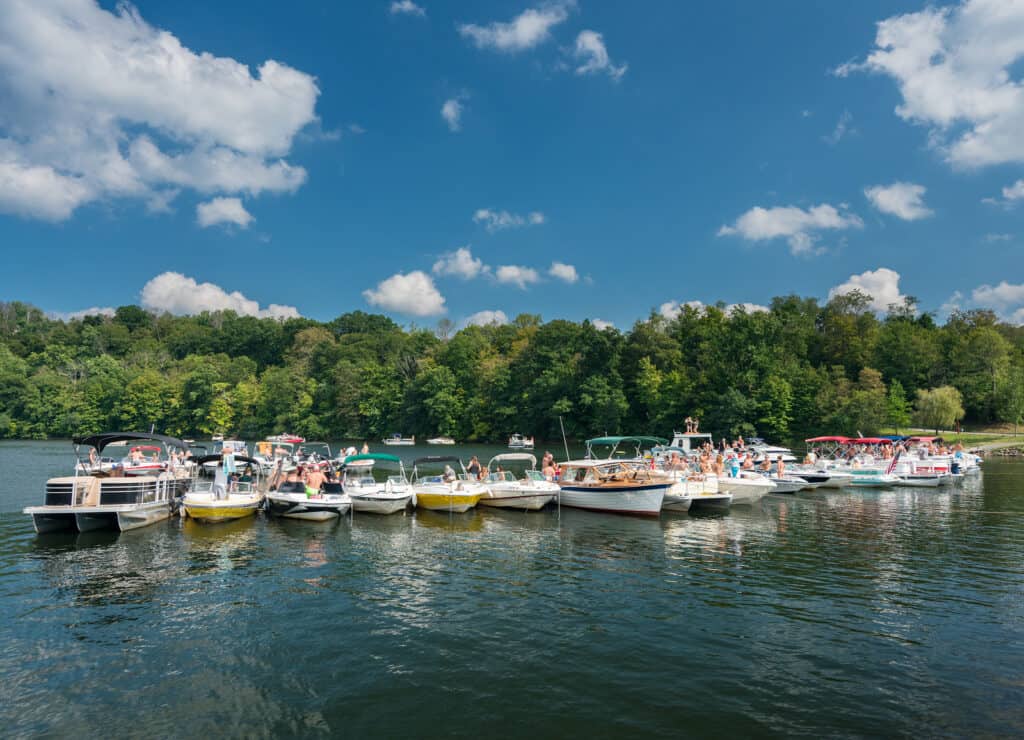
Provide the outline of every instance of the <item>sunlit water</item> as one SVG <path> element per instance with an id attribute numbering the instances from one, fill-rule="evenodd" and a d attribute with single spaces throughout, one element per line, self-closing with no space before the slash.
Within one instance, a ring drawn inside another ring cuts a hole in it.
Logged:
<path id="1" fill-rule="evenodd" d="M 44 479 L 70 470 L 68 443 L 4 443 L 0 445 L 0 721 L 4 735 L 304 735 L 615 736 L 645 734 L 729 737 L 786 733 L 810 736 L 1024 735 L 1024 465 L 990 460 L 983 478 L 960 489 L 833 492 L 767 497 L 760 506 L 717 515 L 675 515 L 646 520 L 563 509 L 526 514 L 485 509 L 462 515 L 359 516 L 329 525 L 264 519 L 209 526 L 176 519 L 131 533 L 36 536 L 21 507 L 41 502 Z"/>

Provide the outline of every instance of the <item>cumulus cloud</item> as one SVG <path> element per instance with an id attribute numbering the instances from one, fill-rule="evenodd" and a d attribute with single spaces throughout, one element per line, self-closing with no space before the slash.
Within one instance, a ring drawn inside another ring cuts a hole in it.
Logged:
<path id="1" fill-rule="evenodd" d="M 96 0 L 62 0 L 58 2 L 7 0 L 0 16 L 0 172 L 0 210 L 34 218 L 63 220 L 84 204 L 106 198 L 129 198 L 165 205 L 179 186 L 226 193 L 294 190 L 305 181 L 305 171 L 284 161 L 299 130 L 317 120 L 314 110 L 319 91 L 314 78 L 277 61 L 264 61 L 252 73 L 246 63 L 187 48 L 171 32 L 150 26 L 127 2 L 105 11 Z"/>
<path id="2" fill-rule="evenodd" d="M 907 221 L 919 220 L 933 215 L 933 211 L 926 207 L 923 201 L 923 197 L 926 191 L 925 186 L 904 182 L 896 182 L 889 185 L 878 185 L 869 187 L 864 190 L 865 195 L 875 208 L 884 213 L 890 214 Z"/>
<path id="3" fill-rule="evenodd" d="M 510 228 L 518 228 L 530 225 L 540 225 L 545 223 L 546 219 L 543 213 L 537 211 L 531 212 L 524 216 L 503 210 L 499 211 L 486 208 L 475 210 L 472 220 L 476 223 L 484 225 L 488 231 L 493 232 Z"/>
<path id="4" fill-rule="evenodd" d="M 602 331 L 608 328 L 616 328 L 613 322 L 608 321 L 598 318 L 591 319 L 591 323 L 597 330 Z"/>
<path id="5" fill-rule="evenodd" d="M 890 17 L 877 24 L 875 47 L 863 62 L 847 62 L 834 71 L 839 77 L 862 71 L 890 76 L 897 84 L 903 100 L 894 112 L 906 121 L 928 127 L 930 143 L 938 148 L 952 165 L 970 167 L 1024 162 L 1024 89 L 1019 78 L 1021 60 L 1024 55 L 1024 3 L 1014 1 L 968 0 L 956 6 L 926 8 L 920 11 Z"/>
<path id="6" fill-rule="evenodd" d="M 467 96 L 462 95 L 448 99 L 444 102 L 441 108 L 440 114 L 451 132 L 455 133 L 461 131 L 462 123 L 462 117 L 465 107 L 462 101 Z"/>
<path id="7" fill-rule="evenodd" d="M 499 283 L 515 285 L 521 289 L 525 289 L 531 284 L 537 283 L 540 278 L 538 273 L 535 269 L 527 267 L 511 265 L 504 265 L 497 268 L 495 277 Z"/>
<path id="8" fill-rule="evenodd" d="M 479 48 L 511 53 L 523 51 L 534 47 L 548 40 L 553 27 L 565 21 L 575 3 L 571 0 L 567 0 L 525 10 L 509 22 L 493 22 L 484 26 L 468 23 L 458 25 L 459 33 Z"/>
<path id="9" fill-rule="evenodd" d="M 851 275 L 847 281 L 830 289 L 828 295 L 829 299 L 858 290 L 872 298 L 870 308 L 877 312 L 886 312 L 891 304 L 903 305 L 905 296 L 900 293 L 899 288 L 900 274 L 888 268 L 879 268 L 873 271 L 866 271 L 857 275 Z"/>
<path id="10" fill-rule="evenodd" d="M 82 310 L 71 312 L 50 312 L 49 315 L 56 319 L 67 321 L 78 320 L 90 316 L 114 317 L 117 311 L 111 307 L 91 307 Z"/>
<path id="11" fill-rule="evenodd" d="M 576 283 L 579 278 L 576 268 L 572 265 L 554 261 L 548 271 L 550 276 L 570 284 Z"/>
<path id="12" fill-rule="evenodd" d="M 744 213 L 731 225 L 724 225 L 717 231 L 717 236 L 737 235 L 749 241 L 762 241 L 785 237 L 793 255 L 819 254 L 823 250 L 817 247 L 817 232 L 825 230 L 840 230 L 863 227 L 863 223 L 860 218 L 849 212 L 841 204 L 840 209 L 828 204 L 821 204 L 805 210 L 795 206 L 767 208 L 755 207 Z"/>
<path id="13" fill-rule="evenodd" d="M 1013 240 L 1013 235 L 1008 233 L 989 233 L 985 235 L 984 240 L 987 243 L 1007 242 Z"/>
<path id="14" fill-rule="evenodd" d="M 658 310 L 659 314 L 666 319 L 672 320 L 678 317 L 687 306 L 699 312 L 706 310 L 709 306 L 698 300 L 694 300 L 683 302 L 673 300 L 662 303 Z M 769 308 L 763 305 L 746 302 L 727 304 L 723 310 L 729 317 L 741 309 L 744 313 L 769 312 Z"/>
<path id="15" fill-rule="evenodd" d="M 473 325 L 479 326 L 504 325 L 510 323 L 507 316 L 502 310 L 483 310 L 466 317 L 461 323 L 462 327 Z"/>
<path id="16" fill-rule="evenodd" d="M 1024 200 L 1024 179 L 1021 179 L 1008 186 L 1003 187 L 1001 191 L 1003 198 L 984 198 L 983 202 L 1006 207 L 1007 209 L 1015 207 L 1021 200 Z"/>
<path id="17" fill-rule="evenodd" d="M 200 226 L 204 228 L 220 224 L 232 224 L 244 229 L 255 219 L 245 208 L 239 198 L 219 197 L 197 205 L 197 220 Z"/>
<path id="18" fill-rule="evenodd" d="M 389 12 L 393 15 L 397 15 L 401 14 L 422 17 L 426 17 L 426 12 L 424 8 L 409 0 L 395 0 L 390 5 Z"/>
<path id="19" fill-rule="evenodd" d="M 433 264 L 432 271 L 435 275 L 444 276 L 454 276 L 469 280 L 489 271 L 491 269 L 480 259 L 474 257 L 470 248 L 466 246 L 444 254 Z"/>
<path id="20" fill-rule="evenodd" d="M 1024 284 L 1011 284 L 1004 280 L 997 285 L 993 286 L 986 284 L 974 289 L 971 296 L 973 302 L 978 305 L 995 309 L 1000 312 L 1004 312 L 1010 308 L 1024 304 Z"/>
<path id="21" fill-rule="evenodd" d="M 165 272 L 147 282 L 141 291 L 141 306 L 160 313 L 166 312 L 178 315 L 198 314 L 204 311 L 232 310 L 240 315 L 279 319 L 300 317 L 296 307 L 274 304 L 261 308 L 258 302 L 247 298 L 239 291 L 228 292 L 219 286 L 209 282 L 199 283 L 195 279 L 176 272 Z"/>
<path id="22" fill-rule="evenodd" d="M 624 64 L 616 66 L 612 62 L 605 46 L 602 34 L 589 30 L 584 30 L 579 33 L 576 39 L 573 54 L 579 64 L 574 71 L 579 75 L 605 73 L 615 80 L 620 79 L 628 69 L 628 65 Z"/>
<path id="23" fill-rule="evenodd" d="M 445 299 L 437 289 L 431 277 L 422 271 L 413 271 L 407 274 L 398 273 L 380 282 L 376 288 L 363 291 L 363 295 L 369 304 L 390 311 L 419 317 L 438 315 L 446 312 Z"/>

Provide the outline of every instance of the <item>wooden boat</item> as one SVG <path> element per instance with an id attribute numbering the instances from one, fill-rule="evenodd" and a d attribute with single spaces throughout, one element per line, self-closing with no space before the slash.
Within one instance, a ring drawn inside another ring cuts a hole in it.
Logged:
<path id="1" fill-rule="evenodd" d="M 653 471 L 644 463 L 638 461 L 600 460 L 587 459 L 567 462 L 561 466 L 560 489 L 559 501 L 561 505 L 604 512 L 651 516 L 659 516 L 665 495 L 672 487 L 675 481 L 658 471 Z"/>

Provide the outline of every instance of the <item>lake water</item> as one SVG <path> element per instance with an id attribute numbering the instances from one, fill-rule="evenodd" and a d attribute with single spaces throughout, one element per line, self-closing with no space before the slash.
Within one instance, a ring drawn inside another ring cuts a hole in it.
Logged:
<path id="1" fill-rule="evenodd" d="M 526 514 L 484 509 L 461 515 L 361 516 L 327 525 L 264 518 L 210 527 L 176 519 L 127 534 L 35 535 L 21 507 L 41 502 L 45 478 L 70 471 L 70 445 L 65 442 L 0 442 L 0 727 L 8 735 L 314 736 L 320 734 L 434 736 L 744 736 L 782 734 L 845 736 L 1024 735 L 1024 464 L 988 460 L 983 477 L 955 490 L 835 491 L 768 497 L 759 505 L 711 515 L 674 515 L 648 520 L 563 509 Z"/>

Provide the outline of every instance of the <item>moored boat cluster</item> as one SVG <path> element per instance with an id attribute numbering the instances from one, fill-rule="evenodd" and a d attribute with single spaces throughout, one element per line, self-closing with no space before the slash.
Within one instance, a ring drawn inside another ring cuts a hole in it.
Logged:
<path id="1" fill-rule="evenodd" d="M 790 450 L 751 440 L 713 446 L 711 436 L 691 431 L 675 434 L 672 440 L 645 436 L 598 437 L 587 441 L 586 457 L 557 464 L 547 456 L 540 471 L 533 453 L 513 452 L 497 455 L 484 468 L 474 457 L 467 469 L 458 455 L 434 455 L 415 458 L 408 474 L 403 460 L 395 455 L 348 449 L 333 457 L 329 445 L 282 434 L 257 443 L 253 452 L 243 440 L 221 440 L 213 454 L 169 436 L 136 432 L 96 434 L 74 439 L 77 460 L 73 475 L 47 480 L 44 505 L 25 508 L 38 532 L 138 529 L 176 514 L 209 524 L 252 516 L 264 509 L 269 515 L 322 522 L 354 512 L 389 516 L 415 508 L 459 514 L 479 505 L 528 511 L 553 505 L 624 514 L 656 516 L 662 513 L 753 504 L 769 493 L 784 494 L 821 488 L 954 485 L 980 470 L 980 458 L 929 437 L 818 437 L 807 440 L 809 453 L 799 464 Z M 524 438 L 515 434 L 509 446 L 522 451 Z M 129 447 L 121 459 L 108 454 L 119 447 Z"/>

